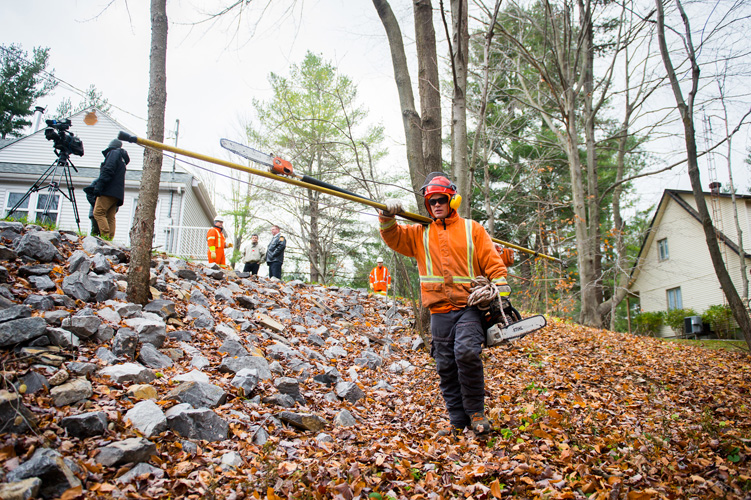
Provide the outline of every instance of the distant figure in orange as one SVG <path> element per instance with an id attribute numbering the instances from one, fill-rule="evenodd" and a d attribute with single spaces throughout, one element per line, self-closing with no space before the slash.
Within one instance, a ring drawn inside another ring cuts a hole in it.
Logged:
<path id="1" fill-rule="evenodd" d="M 226 259 L 224 249 L 233 247 L 232 243 L 227 243 L 223 231 L 223 217 L 217 216 L 214 220 L 214 226 L 210 228 L 207 234 L 208 256 L 208 260 L 209 264 L 215 263 L 221 266 L 226 266 Z"/>
<path id="2" fill-rule="evenodd" d="M 506 267 L 512 266 L 514 261 L 514 251 L 509 248 L 504 248 L 501 244 L 495 243 L 495 248 L 498 253 L 501 257 Z"/>
<path id="3" fill-rule="evenodd" d="M 389 271 L 383 264 L 383 259 L 379 256 L 377 260 L 377 265 L 371 272 L 369 278 L 371 291 L 379 292 L 387 292 L 391 287 L 391 277 Z"/>

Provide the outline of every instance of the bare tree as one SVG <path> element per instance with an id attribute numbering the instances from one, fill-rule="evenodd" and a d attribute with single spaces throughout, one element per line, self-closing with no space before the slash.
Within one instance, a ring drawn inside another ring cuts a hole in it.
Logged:
<path id="1" fill-rule="evenodd" d="M 155 216 L 158 197 L 163 155 L 161 151 L 147 149 L 145 153 L 143 171 L 138 200 L 133 223 L 130 231 L 131 249 L 131 260 L 128 272 L 128 285 L 127 294 L 130 301 L 142 304 L 148 302 L 150 295 L 149 282 L 152 244 L 154 232 Z M 151 0 L 151 25 L 152 31 L 150 61 L 150 80 L 148 102 L 147 139 L 163 143 L 164 138 L 166 98 L 166 58 L 168 23 L 166 11 L 166 0 Z"/>
<path id="2" fill-rule="evenodd" d="M 682 30 L 674 29 L 680 36 L 690 72 L 690 86 L 686 99 L 677 75 L 666 40 L 666 30 L 663 0 L 656 0 L 657 16 L 657 34 L 661 56 L 683 124 L 685 146 L 687 155 L 687 166 L 697 210 L 699 214 L 706 242 L 717 277 L 735 318 L 743 333 L 747 344 L 751 349 L 751 320 L 726 268 L 720 250 L 716 232 L 706 205 L 705 197 L 702 188 L 698 160 L 694 121 L 694 106 L 697 93 L 699 89 L 700 70 L 689 20 L 681 0 L 674 0 L 682 22 Z"/>

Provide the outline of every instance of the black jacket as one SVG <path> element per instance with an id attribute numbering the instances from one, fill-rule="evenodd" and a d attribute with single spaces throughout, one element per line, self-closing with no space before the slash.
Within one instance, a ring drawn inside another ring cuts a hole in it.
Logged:
<path id="1" fill-rule="evenodd" d="M 121 148 L 108 148 L 101 152 L 106 158 L 101 164 L 99 177 L 88 187 L 83 190 L 88 193 L 90 192 L 96 196 L 110 196 L 118 199 L 118 206 L 123 205 L 124 197 L 124 186 L 126 166 L 130 161 L 127 151 Z"/>
<path id="2" fill-rule="evenodd" d="M 275 262 L 283 262 L 284 258 L 284 253 L 286 246 L 286 239 L 280 234 L 282 233 L 277 233 L 272 239 L 268 246 L 266 254 L 266 263 Z"/>

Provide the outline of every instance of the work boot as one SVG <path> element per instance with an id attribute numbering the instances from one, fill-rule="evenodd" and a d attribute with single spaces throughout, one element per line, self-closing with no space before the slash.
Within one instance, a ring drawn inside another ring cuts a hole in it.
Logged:
<path id="1" fill-rule="evenodd" d="M 449 436 L 455 438 L 461 437 L 464 431 L 464 428 L 451 425 L 451 426 L 440 430 L 435 434 L 435 438 L 440 437 L 444 437 Z"/>
<path id="2" fill-rule="evenodd" d="M 478 435 L 486 434 L 490 432 L 491 428 L 491 423 L 484 414 L 484 411 L 480 411 L 470 415 L 471 421 L 470 425 L 472 430 Z"/>

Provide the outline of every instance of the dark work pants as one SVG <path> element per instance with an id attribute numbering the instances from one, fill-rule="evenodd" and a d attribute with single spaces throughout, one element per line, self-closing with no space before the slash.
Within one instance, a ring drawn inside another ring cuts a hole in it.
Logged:
<path id="1" fill-rule="evenodd" d="M 260 265 L 259 263 L 255 263 L 245 262 L 243 272 L 248 272 L 252 274 L 253 275 L 257 275 Z"/>
<path id="2" fill-rule="evenodd" d="M 277 262 L 268 262 L 269 272 L 269 277 L 275 277 L 281 280 L 282 278 L 282 262 L 275 261 Z"/>
<path id="3" fill-rule="evenodd" d="M 471 414 L 484 410 L 484 398 L 485 394 L 483 366 L 480 355 L 485 338 L 479 310 L 475 307 L 470 307 L 463 310 L 437 314 L 431 314 L 432 354 L 436 362 L 436 366 L 440 379 L 440 387 L 452 426 L 462 428 L 469 426 Z"/>

